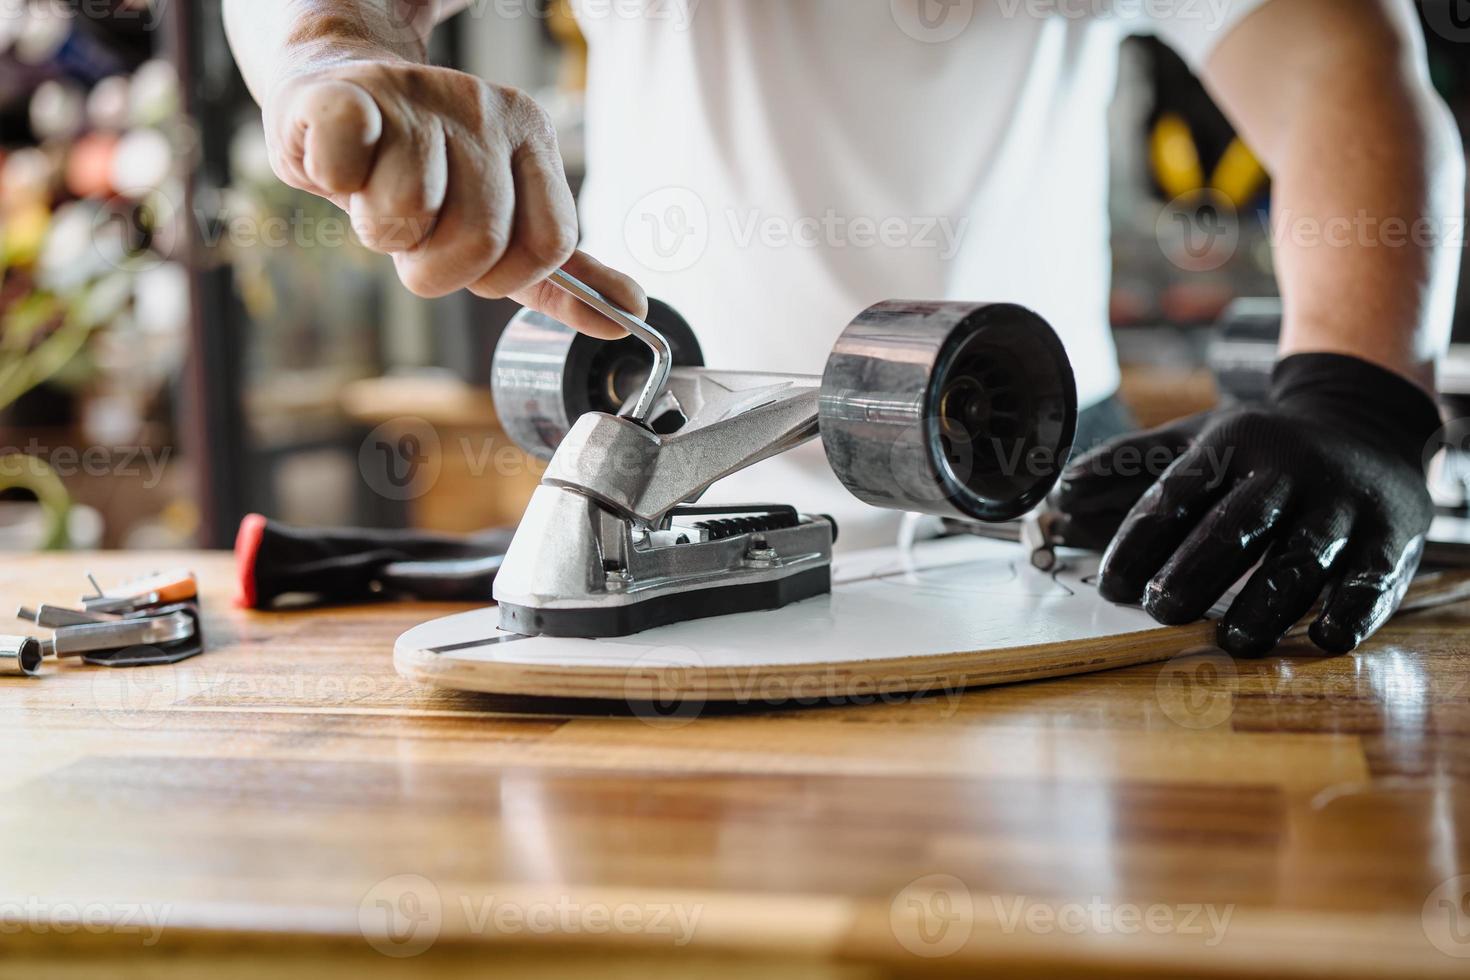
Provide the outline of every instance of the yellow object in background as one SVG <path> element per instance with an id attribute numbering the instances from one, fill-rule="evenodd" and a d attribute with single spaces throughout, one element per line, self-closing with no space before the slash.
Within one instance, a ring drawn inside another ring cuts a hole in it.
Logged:
<path id="1" fill-rule="evenodd" d="M 588 47 L 568 0 L 553 0 L 548 13 L 550 31 L 562 49 L 559 67 L 559 88 L 565 92 L 584 92 L 586 88 Z"/>
<path id="2" fill-rule="evenodd" d="M 1233 139 L 1207 181 L 1199 151 L 1188 122 L 1177 113 L 1165 113 L 1156 124 L 1150 138 L 1150 160 L 1154 174 L 1168 201 L 1212 188 L 1238 209 L 1246 206 L 1258 195 L 1269 177 L 1254 154 L 1239 137 Z"/>
<path id="3" fill-rule="evenodd" d="M 1154 128 L 1150 143 L 1150 158 L 1155 175 L 1166 196 L 1170 200 L 1198 191 L 1204 187 L 1205 177 L 1198 150 L 1188 123 L 1179 114 L 1167 113 L 1160 118 Z"/>
<path id="4" fill-rule="evenodd" d="M 1250 149 L 1237 136 L 1227 148 L 1216 167 L 1211 180 L 1212 186 L 1238 209 L 1244 207 L 1259 194 L 1268 179 L 1266 171 Z"/>
<path id="5" fill-rule="evenodd" d="M 28 266 L 34 263 L 39 255 L 51 222 L 51 211 L 45 204 L 31 203 L 9 212 L 3 216 L 3 226 L 0 230 L 0 252 L 5 266 Z"/>

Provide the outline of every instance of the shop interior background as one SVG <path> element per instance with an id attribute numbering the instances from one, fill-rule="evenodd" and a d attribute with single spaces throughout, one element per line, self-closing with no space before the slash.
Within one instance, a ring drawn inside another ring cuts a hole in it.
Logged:
<path id="1" fill-rule="evenodd" d="M 218 4 L 160 0 L 6 0 L 0 20 L 0 549 L 228 547 L 243 514 L 255 511 L 292 523 L 470 530 L 514 523 L 539 471 L 499 431 L 487 387 L 493 341 L 516 307 L 463 293 L 430 302 L 398 286 L 391 262 L 356 245 L 344 215 L 329 204 L 277 182 L 268 167 L 259 118 L 225 47 Z M 1180 60 L 1155 41 L 1128 40 L 1112 120 L 1113 320 L 1125 369 L 1125 397 L 1147 423 L 1207 408 L 1221 398 L 1219 379 L 1269 363 L 1276 314 L 1265 215 L 1270 182 Z M 574 189 L 583 169 L 580 140 L 585 46 L 563 1 L 480 3 L 436 33 L 431 58 L 533 92 L 554 117 Z M 1453 0 L 1424 2 L 1433 78 L 1464 128 L 1470 113 L 1470 27 L 1454 37 Z M 406 480 L 391 467 L 394 453 L 422 460 L 423 471 Z M 1454 339 L 1470 343 L 1470 314 L 1461 300 Z"/>

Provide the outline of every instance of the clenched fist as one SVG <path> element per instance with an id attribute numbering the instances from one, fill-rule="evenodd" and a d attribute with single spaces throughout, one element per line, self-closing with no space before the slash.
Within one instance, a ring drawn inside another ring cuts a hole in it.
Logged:
<path id="1" fill-rule="evenodd" d="M 577 217 L 552 126 L 544 111 L 524 93 L 453 70 L 386 58 L 379 60 L 342 60 L 285 78 L 268 93 L 264 108 L 267 138 L 274 172 L 286 183 L 329 199 L 349 213 L 355 232 L 367 247 L 391 255 L 402 283 L 419 296 L 441 296 L 463 288 L 486 298 L 509 297 L 592 335 L 607 338 L 622 336 L 622 329 L 545 281 L 561 265 L 638 317 L 646 314 L 646 297 L 636 282 L 577 251 Z"/>

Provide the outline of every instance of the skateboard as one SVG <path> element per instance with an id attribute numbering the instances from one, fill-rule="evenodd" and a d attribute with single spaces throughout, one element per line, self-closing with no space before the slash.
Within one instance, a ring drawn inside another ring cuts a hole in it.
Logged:
<path id="1" fill-rule="evenodd" d="M 495 606 L 430 621 L 401 635 L 395 647 L 395 667 L 408 679 L 441 688 L 511 695 L 653 701 L 779 703 L 932 693 L 1108 670 L 1213 649 L 1214 625 L 1208 620 L 1185 627 L 1161 627 L 1141 610 L 1104 601 L 1094 587 L 1098 556 L 1063 550 L 1061 566 L 1045 573 L 1031 566 L 1021 545 L 1009 542 L 966 536 L 837 555 L 831 592 L 775 609 L 692 620 L 620 637 L 590 639 L 521 635 L 501 630 Z M 1459 573 L 1416 581 L 1402 612 L 1470 598 L 1470 582 Z"/>

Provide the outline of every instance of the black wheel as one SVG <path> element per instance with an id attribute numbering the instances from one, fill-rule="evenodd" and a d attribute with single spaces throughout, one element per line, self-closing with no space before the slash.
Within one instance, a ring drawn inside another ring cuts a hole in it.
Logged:
<path id="1" fill-rule="evenodd" d="M 527 453 L 549 460 L 577 418 L 588 412 L 616 413 L 643 386 L 652 365 L 652 352 L 633 336 L 614 341 L 601 341 L 582 334 L 544 314 L 524 308 L 513 317 L 501 337 L 493 359 L 491 385 L 497 413 L 504 431 Z M 702 353 L 691 327 L 671 306 L 650 298 L 647 321 L 669 341 L 675 367 L 703 366 Z"/>
<path id="2" fill-rule="evenodd" d="M 1016 518 L 1038 505 L 1052 488 L 1067 460 L 1076 429 L 1077 401 L 1073 371 L 1058 336 L 1042 318 L 1026 308 L 1010 304 L 887 301 L 869 308 L 846 328 L 828 358 L 819 399 L 820 434 L 831 467 L 847 488 L 863 501 L 886 508 L 994 522 Z"/>

